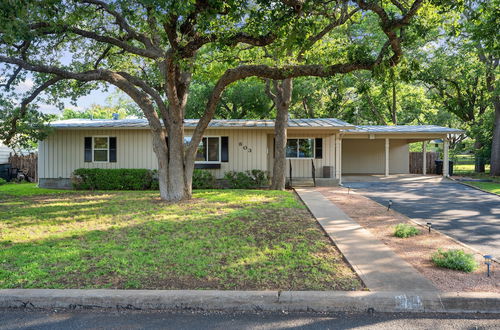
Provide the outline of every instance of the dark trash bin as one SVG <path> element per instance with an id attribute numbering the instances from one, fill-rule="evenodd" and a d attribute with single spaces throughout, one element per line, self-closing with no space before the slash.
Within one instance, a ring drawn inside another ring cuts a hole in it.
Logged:
<path id="1" fill-rule="evenodd" d="M 0 164 L 0 178 L 2 178 L 6 180 L 6 181 L 10 181 L 11 180 L 10 173 L 11 165 L 9 164 Z"/>
<path id="2" fill-rule="evenodd" d="M 436 169 L 436 174 L 441 175 L 443 175 L 443 160 L 437 160 L 435 161 Z M 453 161 L 449 161 L 449 175 L 452 176 L 453 174 Z"/>

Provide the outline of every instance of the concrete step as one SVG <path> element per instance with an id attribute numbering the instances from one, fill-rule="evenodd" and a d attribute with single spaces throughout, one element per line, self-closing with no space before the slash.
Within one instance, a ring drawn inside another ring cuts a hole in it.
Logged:
<path id="1" fill-rule="evenodd" d="M 298 178 L 296 179 L 292 179 L 292 187 L 314 187 L 314 182 L 312 179 L 304 178 Z M 290 180 L 287 180 L 288 183 L 290 183 Z"/>

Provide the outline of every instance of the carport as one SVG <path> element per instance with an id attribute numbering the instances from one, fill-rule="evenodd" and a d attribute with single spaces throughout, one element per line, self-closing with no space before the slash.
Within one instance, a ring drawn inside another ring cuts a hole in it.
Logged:
<path id="1" fill-rule="evenodd" d="M 422 142 L 423 162 L 423 166 L 422 171 L 423 175 L 427 175 L 426 162 L 426 141 L 437 139 L 443 139 L 444 151 L 443 160 L 446 165 L 449 160 L 449 142 L 452 135 L 463 134 L 462 130 L 455 129 L 430 125 L 409 126 L 405 125 L 384 126 L 362 125 L 352 129 L 345 130 L 341 138 L 341 160 L 342 175 L 380 175 L 389 176 L 393 174 L 409 174 L 409 143 Z M 443 176 L 448 178 L 449 174 L 448 166 L 443 166 Z"/>

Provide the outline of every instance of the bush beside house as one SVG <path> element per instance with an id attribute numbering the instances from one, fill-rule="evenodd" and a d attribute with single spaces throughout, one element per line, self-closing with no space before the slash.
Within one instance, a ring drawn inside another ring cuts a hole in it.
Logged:
<path id="1" fill-rule="evenodd" d="M 151 189 L 153 180 L 153 172 L 146 169 L 101 169 L 95 168 L 89 169 L 85 168 L 81 168 L 74 171 L 72 178 L 72 183 L 74 188 L 80 190 L 144 190 Z"/>
<path id="2" fill-rule="evenodd" d="M 265 171 L 257 170 L 253 170 L 249 171 L 243 172 L 238 172 L 232 171 L 226 172 L 224 178 L 230 188 L 237 189 L 247 189 L 263 187 L 269 185 L 269 177 Z"/>
<path id="3" fill-rule="evenodd" d="M 72 178 L 72 184 L 75 189 L 80 190 L 159 190 L 158 175 L 157 170 L 139 169 L 119 169 L 81 168 L 74 171 Z M 206 170 L 194 169 L 192 184 L 193 189 L 212 189 L 224 186 L 234 189 L 247 189 L 263 187 L 269 185 L 269 178 L 266 172 L 259 170 L 255 170 L 243 172 L 226 172 L 223 184 L 219 184 L 213 174 Z"/>

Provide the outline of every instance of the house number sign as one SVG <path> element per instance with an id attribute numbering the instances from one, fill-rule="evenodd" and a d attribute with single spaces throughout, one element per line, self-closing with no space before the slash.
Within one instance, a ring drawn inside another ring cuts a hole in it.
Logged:
<path id="1" fill-rule="evenodd" d="M 242 144 L 244 143 L 240 142 L 239 141 L 239 145 L 243 150 L 251 153 L 252 152 L 252 148 L 250 148 L 247 146 Z"/>

